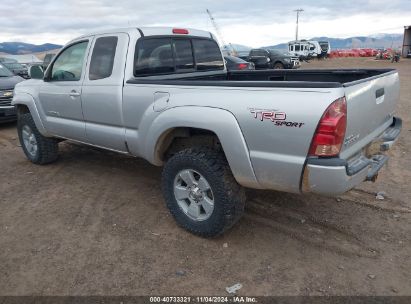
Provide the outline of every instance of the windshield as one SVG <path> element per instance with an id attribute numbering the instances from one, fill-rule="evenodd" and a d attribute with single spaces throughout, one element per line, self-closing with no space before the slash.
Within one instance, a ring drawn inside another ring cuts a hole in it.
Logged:
<path id="1" fill-rule="evenodd" d="M 273 49 L 269 49 L 269 50 L 271 54 L 279 56 L 284 55 L 290 56 L 291 55 L 288 51 L 284 50 Z"/>
<path id="2" fill-rule="evenodd" d="M 325 41 L 324 43 L 324 41 L 320 41 L 319 44 L 320 46 L 323 51 L 327 51 L 329 48 L 329 43 Z"/>
<path id="3" fill-rule="evenodd" d="M 20 69 L 24 69 L 24 65 L 23 67 L 20 63 L 14 62 L 3 62 L 3 65 L 9 69 L 20 70 Z"/>
<path id="4" fill-rule="evenodd" d="M 0 77 L 10 77 L 14 75 L 5 67 L 1 64 L 0 65 Z"/>

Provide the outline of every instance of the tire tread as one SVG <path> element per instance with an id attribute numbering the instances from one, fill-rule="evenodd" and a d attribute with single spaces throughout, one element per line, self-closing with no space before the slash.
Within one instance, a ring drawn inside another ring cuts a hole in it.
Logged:
<path id="1" fill-rule="evenodd" d="M 164 168 L 162 182 L 163 192 L 167 201 L 167 205 L 180 226 L 194 234 L 204 237 L 212 237 L 220 235 L 229 229 L 240 219 L 244 212 L 246 198 L 244 189 L 237 183 L 231 171 L 228 163 L 222 151 L 220 151 L 205 147 L 190 147 L 175 154 L 169 160 Z M 188 221 L 180 221 L 176 218 L 175 201 L 174 195 L 169 191 L 165 190 L 173 183 L 174 176 L 169 169 L 171 162 L 192 161 L 200 162 L 208 168 L 210 173 L 216 177 L 218 182 L 219 187 L 212 192 L 219 191 L 221 199 L 219 203 L 223 204 L 224 216 L 217 224 L 206 231 L 198 229 Z"/>
<path id="2" fill-rule="evenodd" d="M 20 114 L 18 120 L 18 132 L 21 145 L 25 153 L 29 160 L 36 164 L 42 165 L 46 164 L 51 163 L 57 160 L 58 156 L 58 142 L 56 139 L 43 136 L 38 130 L 36 126 L 33 118 L 30 113 Z M 38 147 L 38 151 L 39 155 L 35 158 L 30 157 L 26 151 L 24 145 L 22 138 L 21 133 L 22 128 L 26 123 L 32 130 L 35 135 L 37 141 Z"/>

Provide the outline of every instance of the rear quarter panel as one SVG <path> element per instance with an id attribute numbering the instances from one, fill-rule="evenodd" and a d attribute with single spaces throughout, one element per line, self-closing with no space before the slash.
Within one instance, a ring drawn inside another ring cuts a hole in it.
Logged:
<path id="1" fill-rule="evenodd" d="M 153 121 L 163 114 L 153 111 L 152 103 L 153 99 L 152 94 L 157 91 L 168 92 L 170 96 L 168 108 L 191 106 L 219 108 L 232 113 L 238 123 L 245 140 L 254 172 L 261 188 L 293 192 L 299 192 L 301 177 L 312 136 L 325 109 L 336 99 L 343 95 L 343 88 L 309 89 L 271 88 L 244 88 L 162 85 L 160 89 L 159 85 L 126 85 L 124 92 L 124 103 L 125 121 L 129 139 L 137 138 L 136 150 L 138 154 L 144 154 L 141 149 L 144 145 L 143 141 Z M 254 111 L 277 112 L 284 112 L 286 117 L 281 124 L 277 124 L 269 119 L 263 119 Z M 185 121 L 185 117 L 175 117 L 176 121 Z M 209 118 L 211 131 L 213 128 L 213 117 Z M 198 119 L 207 119 L 196 112 Z M 220 124 L 230 124 L 230 121 L 224 121 Z M 149 160 L 150 155 L 141 155 Z M 185 115 L 191 115 L 188 110 Z M 135 98 L 137 91 L 139 96 Z"/>

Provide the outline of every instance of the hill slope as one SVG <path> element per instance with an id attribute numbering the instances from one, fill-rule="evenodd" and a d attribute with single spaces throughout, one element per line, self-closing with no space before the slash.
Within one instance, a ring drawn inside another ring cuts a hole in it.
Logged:
<path id="1" fill-rule="evenodd" d="M 361 36 L 346 38 L 317 37 L 312 38 L 309 40 L 315 40 L 320 41 L 322 40 L 329 41 L 332 49 L 360 48 L 392 48 L 390 47 L 398 48 L 402 46 L 403 40 L 403 34 L 376 34 L 378 35 L 366 36 Z M 283 43 L 266 47 L 268 48 L 283 49 L 287 49 L 289 43 Z"/>
<path id="2" fill-rule="evenodd" d="M 20 54 L 28 54 L 53 50 L 61 48 L 61 45 L 52 44 L 48 43 L 40 45 L 18 42 L 2 42 L 4 43 L 0 43 L 0 52 L 3 53 L 11 54 L 15 55 Z"/>

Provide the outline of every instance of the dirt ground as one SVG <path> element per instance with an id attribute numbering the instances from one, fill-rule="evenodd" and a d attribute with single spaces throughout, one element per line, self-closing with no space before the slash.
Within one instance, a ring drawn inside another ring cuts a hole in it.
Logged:
<path id="1" fill-rule="evenodd" d="M 401 80 L 401 101 L 398 110 L 404 122 L 401 138 L 391 153 L 392 157 L 376 183 L 366 183 L 337 199 L 311 195 L 307 196 L 265 191 L 248 191 L 247 213 L 238 224 L 223 236 L 216 239 L 203 239 L 192 235 L 177 227 L 165 206 L 160 189 L 160 170 L 145 161 L 67 142 L 61 144 L 60 160 L 52 165 L 38 166 L 31 164 L 24 156 L 18 142 L 15 123 L 0 125 L 0 295 L 226 295 L 225 287 L 238 283 L 244 284 L 239 295 L 411 295 L 411 153 L 411 60 L 403 60 L 398 64 L 359 58 L 348 58 L 304 63 L 303 68 L 371 67 L 395 67 L 399 69 Z M 386 191 L 386 200 L 375 200 L 376 191 Z"/>

